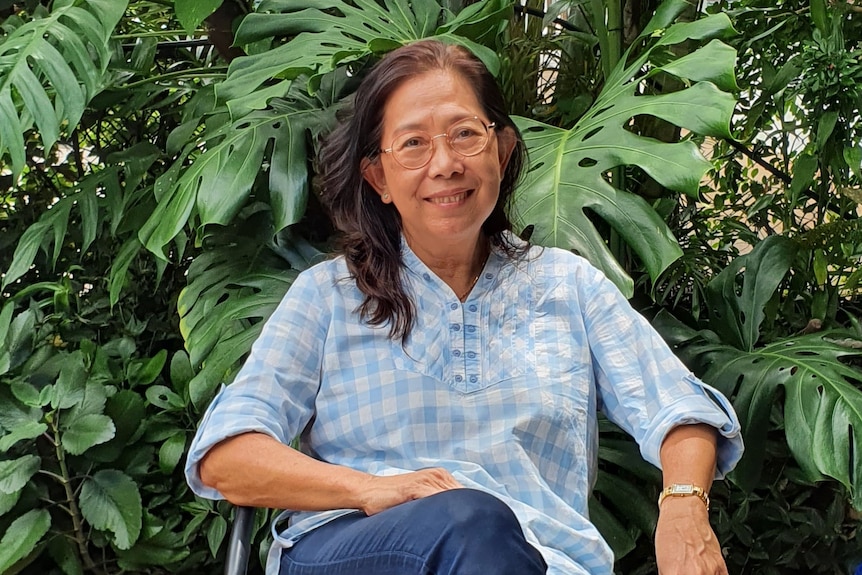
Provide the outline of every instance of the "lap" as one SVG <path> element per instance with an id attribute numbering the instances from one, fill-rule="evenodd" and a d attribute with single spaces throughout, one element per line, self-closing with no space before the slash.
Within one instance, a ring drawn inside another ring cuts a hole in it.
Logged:
<path id="1" fill-rule="evenodd" d="M 524 540 L 520 526 L 511 510 L 501 501 L 492 495 L 472 489 L 455 489 L 399 505 L 372 516 L 357 512 L 340 517 L 312 531 L 282 553 L 281 575 L 400 575 L 495 573 L 544 573 L 544 562 L 538 552 Z M 512 566 L 500 566 L 500 561 Z M 500 554 L 501 545 L 506 551 Z"/>

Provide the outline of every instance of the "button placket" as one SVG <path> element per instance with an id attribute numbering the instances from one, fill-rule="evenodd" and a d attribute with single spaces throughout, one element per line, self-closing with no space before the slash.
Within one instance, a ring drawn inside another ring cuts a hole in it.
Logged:
<path id="1" fill-rule="evenodd" d="M 464 357 L 465 391 L 472 391 L 481 388 L 481 329 L 479 328 L 480 322 L 480 306 L 475 303 L 464 306 L 464 325 L 463 329 L 464 335 Z"/>
<path id="2" fill-rule="evenodd" d="M 465 330 L 463 329 L 464 319 L 462 305 L 458 302 L 451 302 L 448 304 L 449 312 L 447 316 L 449 326 L 450 356 L 450 369 L 451 385 L 456 389 L 463 391 L 464 382 L 467 377 L 465 371 L 464 358 L 464 338 Z"/>

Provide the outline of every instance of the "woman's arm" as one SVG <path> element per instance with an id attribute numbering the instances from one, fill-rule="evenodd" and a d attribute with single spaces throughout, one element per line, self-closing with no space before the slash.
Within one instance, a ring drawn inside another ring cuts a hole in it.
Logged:
<path id="1" fill-rule="evenodd" d="M 666 497 L 660 505 L 659 516 L 655 539 L 657 564 L 660 575 L 727 575 L 728 571 L 717 539 L 709 523 L 707 507 L 698 496 Z M 662 465 L 664 487 L 676 484 L 695 485 L 709 492 L 715 472 L 716 460 L 716 430 L 706 424 L 677 426 L 669 432 L 661 446 L 660 456 Z"/>
<path id="2" fill-rule="evenodd" d="M 431 468 L 401 475 L 381 477 L 315 460 L 265 434 L 252 432 L 228 438 L 214 446 L 202 459 L 200 465 L 200 477 L 204 484 L 218 490 L 231 502 L 238 505 L 311 511 L 335 509 L 360 509 L 370 516 L 398 504 L 462 486 L 444 469 Z"/>

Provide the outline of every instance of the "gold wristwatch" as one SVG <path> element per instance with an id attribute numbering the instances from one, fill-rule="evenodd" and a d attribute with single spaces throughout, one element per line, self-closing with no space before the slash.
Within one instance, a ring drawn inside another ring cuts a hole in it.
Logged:
<path id="1" fill-rule="evenodd" d="M 708 494 L 702 487 L 690 484 L 672 484 L 661 491 L 658 501 L 659 507 L 666 497 L 684 497 L 695 496 L 702 500 L 706 506 L 707 511 L 710 505 Z"/>

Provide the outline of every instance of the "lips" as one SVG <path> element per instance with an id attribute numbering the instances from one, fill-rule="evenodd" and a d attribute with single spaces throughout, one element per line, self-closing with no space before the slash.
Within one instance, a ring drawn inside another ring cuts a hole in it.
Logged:
<path id="1" fill-rule="evenodd" d="M 470 192 L 468 191 L 458 193 L 449 195 L 440 195 L 429 198 L 426 200 L 432 203 L 439 205 L 455 204 L 461 202 L 466 199 Z"/>

